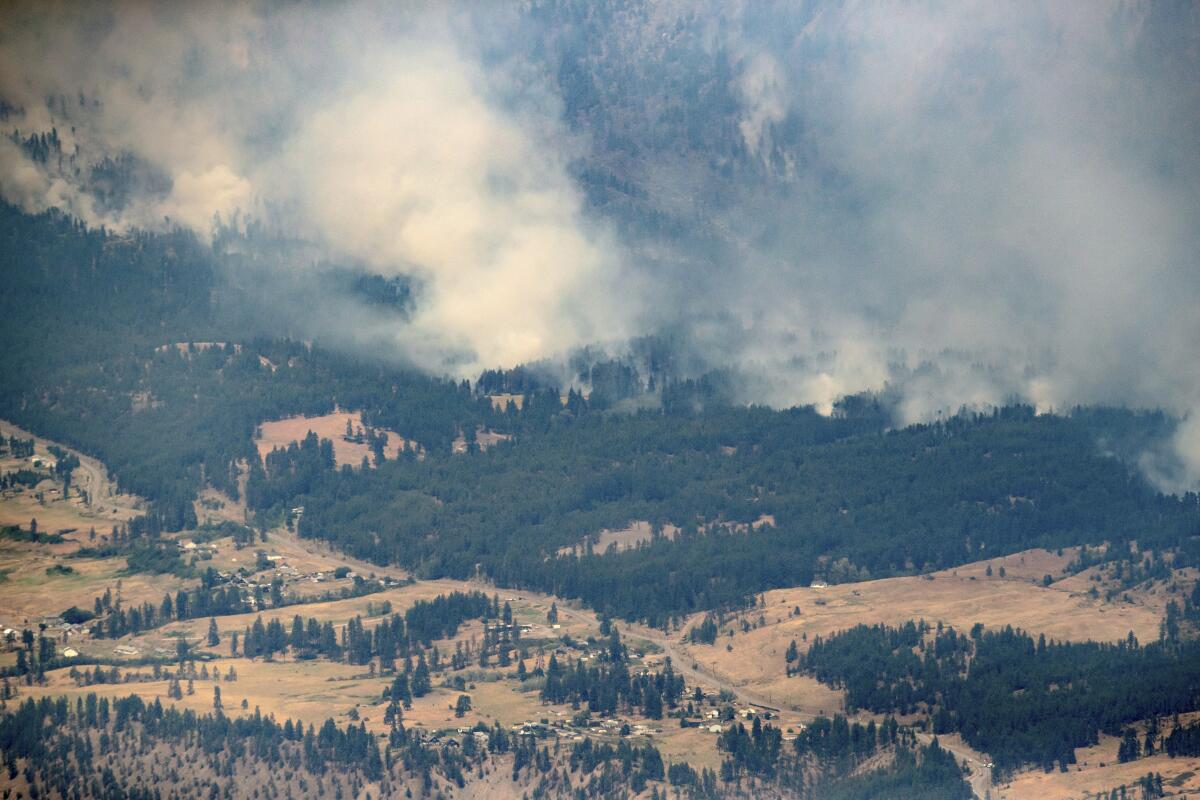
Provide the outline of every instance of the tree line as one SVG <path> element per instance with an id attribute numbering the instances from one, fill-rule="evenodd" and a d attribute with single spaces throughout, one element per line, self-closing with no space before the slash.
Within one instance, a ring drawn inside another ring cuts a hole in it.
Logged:
<path id="1" fill-rule="evenodd" d="M 1075 762 L 1074 749 L 1097 744 L 1099 731 L 1118 736 L 1126 724 L 1154 717 L 1167 717 L 1199 709 L 1195 688 L 1200 682 L 1200 641 L 1157 641 L 1143 646 L 1131 635 L 1117 643 L 1048 641 L 1009 627 L 990 631 L 977 624 L 967 636 L 947 627 L 910 622 L 898 627 L 861 625 L 828 637 L 815 637 L 806 653 L 799 657 L 798 670 L 845 691 L 848 710 L 864 708 L 877 713 L 927 714 L 935 733 L 959 732 L 970 745 L 992 756 L 998 776 L 1029 764 L 1066 769 Z"/>

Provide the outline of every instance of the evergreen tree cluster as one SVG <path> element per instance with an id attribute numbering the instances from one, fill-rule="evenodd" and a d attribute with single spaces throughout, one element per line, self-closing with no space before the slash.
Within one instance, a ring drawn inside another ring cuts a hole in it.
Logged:
<path id="1" fill-rule="evenodd" d="M 892 763 L 882 768 L 822 782 L 815 786 L 812 796 L 828 800 L 970 800 L 975 794 L 963 778 L 963 770 L 949 751 L 941 747 L 935 738 L 929 745 L 913 749 L 904 745 L 897 748 Z"/>
<path id="2" fill-rule="evenodd" d="M 623 779 L 622 784 L 635 793 L 644 792 L 648 781 L 662 782 L 665 778 L 664 763 L 660 752 L 651 744 L 638 746 L 622 740 L 615 746 L 608 743 L 595 743 L 589 738 L 573 745 L 568 761 L 571 769 L 587 774 L 594 772 L 600 765 L 612 762 L 618 764 Z"/>
<path id="3" fill-rule="evenodd" d="M 729 754 L 729 758 L 723 763 L 721 772 L 723 779 L 732 781 L 740 774 L 745 773 L 769 779 L 774 777 L 777 762 L 782 751 L 782 734 L 780 730 L 769 724 L 765 724 L 756 716 L 749 731 L 741 722 L 736 723 L 720 735 L 717 742 L 718 749 Z"/>
<path id="4" fill-rule="evenodd" d="M 434 640 L 455 637 L 460 625 L 469 619 L 489 620 L 496 604 L 482 592 L 454 592 L 426 600 L 418 600 L 402 614 L 392 614 L 368 629 L 360 616 L 353 617 L 339 633 L 330 621 L 322 623 L 313 617 L 306 620 L 296 614 L 287 628 L 277 617 L 264 623 L 261 615 L 241 634 L 242 652 L 248 658 L 267 657 L 290 650 L 293 656 L 300 659 L 322 658 L 365 666 L 378 658 L 381 670 L 392 671 L 398 657 L 408 658 L 419 652 L 424 664 L 424 652 Z M 461 642 L 451 665 L 459 670 L 468 664 Z M 432 647 L 433 671 L 440 671 L 443 667 L 437 648 Z"/>
<path id="5" fill-rule="evenodd" d="M 1119 736 L 1124 725 L 1145 719 L 1200 710 L 1200 641 L 1139 643 L 1132 635 L 1115 644 L 1047 641 L 1008 627 L 992 632 L 977 624 L 968 637 L 940 625 L 936 631 L 924 623 L 909 623 L 899 627 L 861 625 L 826 638 L 817 637 L 800 660 L 800 670 L 847 691 L 847 709 L 863 708 L 879 713 L 928 713 L 935 732 L 958 732 L 974 747 L 991 755 L 1001 775 L 1031 763 L 1050 770 L 1056 761 L 1062 770 L 1075 761 L 1074 749 L 1097 744 L 1099 731 Z"/>
<path id="6" fill-rule="evenodd" d="M 323 538 L 366 560 L 402 564 L 424 575 L 470 578 L 481 568 L 498 582 L 583 599 L 600 611 L 662 625 L 696 610 L 739 607 L 764 589 L 806 584 L 818 578 L 836 582 L 938 569 L 1037 546 L 1055 548 L 1089 542 L 1127 550 L 1134 530 L 1141 549 L 1170 554 L 1177 567 L 1200 560 L 1200 507 L 1194 497 L 1161 497 L 1122 463 L 1097 454 L 1089 430 L 1069 417 L 1035 416 L 1030 408 L 1016 408 L 881 434 L 848 420 L 822 418 L 810 410 L 708 409 L 702 418 L 652 411 L 608 416 L 585 411 L 566 423 L 518 434 L 516 440 L 465 456 L 394 460 L 375 470 L 326 471 L 309 494 L 286 500 L 306 507 L 297 529 L 302 536 Z M 660 536 L 619 552 L 597 553 L 589 543 L 597 530 L 619 530 L 634 520 L 649 520 L 657 531 L 670 522 L 681 528 L 674 537 Z"/>
<path id="7" fill-rule="evenodd" d="M 1176 724 L 1171 732 L 1163 739 L 1163 750 L 1171 757 L 1195 756 L 1200 755 L 1200 722 L 1193 722 L 1185 725 Z"/>
<path id="8" fill-rule="evenodd" d="M 52 212 L 33 217 L 5 204 L 0 207 L 0 323 L 7 347 L 0 349 L 0 415 L 105 461 L 121 488 L 148 497 L 150 534 L 196 526 L 193 499 L 207 485 L 238 499 L 240 476 L 249 469 L 248 502 L 262 525 L 281 523 L 303 505 L 298 531 L 379 563 L 399 563 L 423 576 L 473 578 L 479 569 L 499 583 L 581 598 L 602 612 L 664 625 L 696 610 L 737 607 L 768 588 L 911 573 L 1040 546 L 1112 543 L 1172 555 L 1175 566 L 1200 563 L 1197 499 L 1159 496 L 1135 471 L 1095 447 L 1097 431 L 1133 453 L 1142 429 L 1164 433 L 1166 422 L 1130 412 L 1081 409 L 1069 416 L 1042 415 L 1018 406 L 889 432 L 886 408 L 870 398 L 848 398 L 831 417 L 806 407 L 781 411 L 734 405 L 739 379 L 730 373 L 685 380 L 672 373 L 669 343 L 650 339 L 635 344 L 637 364 L 584 357 L 573 367 L 590 396 L 513 375 L 491 376 L 474 386 L 329 352 L 314 344 L 257 337 L 218 275 L 217 255 L 187 232 L 110 234 Z M 331 447 L 314 437 L 260 459 L 252 438 L 263 420 L 330 413 L 336 407 L 359 410 L 367 428 L 397 430 L 422 448 L 368 470 L 332 464 Z M 618 553 L 595 554 L 587 543 L 600 529 L 618 530 L 636 519 L 681 530 Z M 177 556 L 156 545 L 130 554 L 138 569 L 179 571 Z M 452 442 L 481 428 L 507 433 L 513 440 L 452 455 Z M 525 387 L 524 403 L 494 408 L 487 391 Z M 661 402 L 633 413 L 619 410 L 632 391 Z"/>
<path id="9" fill-rule="evenodd" d="M 664 711 L 676 708 L 685 688 L 683 679 L 674 670 L 668 658 L 662 672 L 631 672 L 626 648 L 614 626 L 611 631 L 602 657 L 589 662 L 577 658 L 572 665 L 563 666 L 553 653 L 548 663 L 541 695 L 545 702 L 585 707 L 591 712 L 611 716 L 625 709 L 636 709 L 651 719 L 662 719 Z"/>
<path id="10" fill-rule="evenodd" d="M 23 439 L 19 438 L 14 435 L 10 435 L 6 440 L 0 437 L 0 454 L 7 454 L 11 457 L 17 459 L 27 458 L 33 456 L 35 451 L 35 439 Z"/>
<path id="11" fill-rule="evenodd" d="M 888 717 L 878 727 L 873 720 L 864 725 L 858 722 L 850 722 L 842 715 L 838 714 L 831 718 L 819 716 L 801 730 L 794 741 L 794 748 L 798 756 L 812 755 L 821 760 L 856 763 L 870 757 L 879 749 L 897 744 L 900 736 L 900 727 L 893 717 Z"/>

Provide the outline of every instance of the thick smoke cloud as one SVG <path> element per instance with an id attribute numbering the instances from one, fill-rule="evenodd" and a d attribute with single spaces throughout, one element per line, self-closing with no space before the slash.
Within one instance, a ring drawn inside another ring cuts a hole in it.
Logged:
<path id="1" fill-rule="evenodd" d="M 1179 431 L 1174 454 L 1187 468 L 1159 482 L 1176 489 L 1200 479 L 1197 438 L 1200 397 L 1200 162 L 1200 10 L 1194 4 L 821 4 L 809 13 L 733 11 L 720 23 L 724 46 L 735 55 L 741 131 L 750 156 L 769 165 L 767 201 L 755 196 L 712 214 L 716 226 L 733 233 L 742 267 L 722 272 L 707 289 L 736 324 L 716 328 L 714 335 L 739 363 L 757 363 L 779 379 L 769 386 L 772 403 L 811 402 L 826 407 L 843 394 L 890 384 L 900 392 L 899 422 L 926 420 L 964 405 L 981 408 L 1019 398 L 1051 411 L 1094 402 L 1166 408 L 1189 418 Z"/>
<path id="2" fill-rule="evenodd" d="M 370 69 L 352 79 L 354 90 L 307 116 L 289 139 L 275 167 L 300 217 L 322 233 L 328 245 L 382 272 L 397 266 L 429 278 L 428 290 L 403 336 L 434 367 L 445 349 L 463 351 L 467 370 L 493 365 L 510 366 L 557 352 L 610 332 L 597 327 L 602 315 L 613 318 L 612 305 L 601 295 L 585 303 L 579 292 L 609 280 L 617 266 L 603 247 L 600 234 L 584 231 L 579 202 L 552 142 L 541 141 L 531 126 L 490 106 L 479 90 L 485 79 L 447 45 L 428 46 L 414 42 L 369 57 Z"/>
<path id="3" fill-rule="evenodd" d="M 718 4 L 619 2 L 522 9 L 476 4 L 459 7 L 191 5 L 13 6 L 0 23 L 0 97 L 25 109 L 7 125 L 35 132 L 57 125 L 67 153 L 130 152 L 171 180 L 117 208 L 84 192 L 68 168 L 32 163 L 13 142 L 0 140 L 0 188 L 25 208 L 62 207 L 96 224 L 158 226 L 165 217 L 206 234 L 215 213 L 269 220 L 324 255 L 351 259 L 380 274 L 415 274 L 424 287 L 411 323 L 402 326 L 366 312 L 353 322 L 312 314 L 320 333 L 384 345 L 431 369 L 468 374 L 664 328 L 685 331 L 688 347 L 704 364 L 737 365 L 764 378 L 747 382 L 746 400 L 829 409 L 845 393 L 889 388 L 901 423 L 1019 398 L 1050 411 L 1090 402 L 1163 407 L 1184 418 L 1169 458 L 1180 469 L 1146 467 L 1166 487 L 1200 482 L 1200 136 L 1200 10 L 1191 2 Z M 627 205 L 586 202 L 578 165 L 614 176 Z M 673 220 L 667 231 L 611 233 L 630 217 Z M 308 267 L 288 262 L 287 281 Z"/>
<path id="4" fill-rule="evenodd" d="M 168 175 L 170 191 L 138 194 L 128 206 L 104 210 L 89 194 L 86 178 L 72 182 L 69 169 L 31 164 L 11 141 L 0 152 L 5 197 L 31 210 L 54 206 L 115 229 L 160 226 L 169 220 L 208 235 L 216 218 L 264 220 L 330 258 L 352 260 L 378 274 L 415 276 L 426 288 L 410 323 L 387 332 L 369 315 L 332 320 L 321 309 L 297 310 L 333 336 L 336 327 L 374 326 L 372 340 L 427 368 L 472 374 L 493 365 L 512 366 L 598 339 L 623 336 L 623 313 L 596 290 L 618 279 L 618 266 L 603 228 L 584 221 L 579 194 L 566 175 L 572 140 L 562 131 L 553 95 L 532 84 L 513 87 L 502 71 L 487 72 L 463 42 L 461 26 L 449 13 L 431 9 L 397 10 L 365 4 L 329 9 L 304 7 L 276 10 L 213 4 L 161 8 L 150 4 L 94 9 L 92 18 L 78 19 L 76 7 L 30 8 L 4 23 L 0 93 L 8 102 L 33 111 L 19 123 L 34 132 L 57 126 L 67 154 L 131 153 Z M 282 268 L 303 271 L 307 264 L 295 259 Z M 44 96 L 65 98 L 46 109 Z"/>

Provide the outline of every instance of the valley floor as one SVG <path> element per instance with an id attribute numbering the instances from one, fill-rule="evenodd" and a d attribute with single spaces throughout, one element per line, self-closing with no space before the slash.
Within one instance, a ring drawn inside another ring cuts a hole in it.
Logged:
<path id="1" fill-rule="evenodd" d="M 286 657 L 252 660 L 230 654 L 229 637 L 263 619 L 278 618 L 288 627 L 294 614 L 341 628 L 358 616 L 369 626 L 385 601 L 395 613 L 445 593 L 481 590 L 511 604 L 516 624 L 527 626 L 528 671 L 542 665 L 567 637 L 579 643 L 600 635 L 600 620 L 590 611 L 559 598 L 477 582 L 437 580 L 411 582 L 406 572 L 361 562 L 279 527 L 264 540 L 240 548 L 230 537 L 209 538 L 201 566 L 229 573 L 254 564 L 257 549 L 273 558 L 261 581 L 280 575 L 288 593 L 307 599 L 352 586 L 352 578 L 333 576 L 339 566 L 357 575 L 395 582 L 381 592 L 216 618 L 221 643 L 207 645 L 208 618 L 187 620 L 118 639 L 94 639 L 81 627 L 66 628 L 53 621 L 70 605 L 88 610 L 107 589 L 128 605 L 160 602 L 165 593 L 197 585 L 196 578 L 128 573 L 122 558 L 71 558 L 93 527 L 100 533 L 129 519 L 142 505 L 140 499 L 116 495 L 101 465 L 82 458 L 76 481 L 92 495 L 62 497 L 61 483 L 7 491 L 0 498 L 0 522 L 25 528 L 35 516 L 43 533 L 63 532 L 61 543 L 0 539 L 0 624 L 18 630 L 48 620 L 50 634 L 64 633 L 58 649 L 72 648 L 83 658 L 126 664 L 123 673 L 140 679 L 115 684 L 79 685 L 66 667 L 49 671 L 45 686 L 19 686 L 17 697 L 138 694 L 202 712 L 211 710 L 217 686 L 228 714 L 262 713 L 318 725 L 331 716 L 340 724 L 361 720 L 372 732 L 385 733 L 383 691 L 392 680 L 368 667 Z M 705 618 L 699 613 L 669 633 L 635 624 L 618 623 L 636 663 L 659 669 L 668 656 L 691 690 L 698 685 L 711 699 L 724 691 L 742 719 L 766 711 L 789 738 L 814 716 L 841 713 L 844 694 L 805 676 L 786 677 L 784 653 L 793 640 L 802 651 L 810 641 L 862 623 L 898 625 L 918 618 L 966 631 L 979 622 L 990 628 L 1009 625 L 1054 639 L 1117 641 L 1131 633 L 1144 642 L 1156 638 L 1167 601 L 1196 579 L 1180 571 L 1169 581 L 1136 588 L 1105 601 L 1103 577 L 1094 571 L 1066 574 L 1076 552 L 1069 549 L 1057 553 L 1032 550 L 931 574 L 827 586 L 795 587 L 765 593 L 762 606 L 725 619 L 714 645 L 689 643 L 686 633 Z M 435 678 L 433 690 L 404 713 L 405 725 L 430 732 L 496 722 L 507 729 L 544 723 L 560 741 L 621 741 L 614 727 L 571 725 L 572 708 L 543 704 L 536 683 L 519 682 L 515 666 L 464 670 L 461 688 L 450 685 L 454 672 Z M 1079 764 L 1064 773 L 1023 772 L 1004 785 L 991 786 L 986 755 L 973 752 L 954 736 L 941 742 L 968 765 L 976 794 L 993 798 L 1085 798 L 1134 781 L 1148 771 L 1161 772 L 1170 795 L 1200 791 L 1200 760 L 1157 756 L 1117 765 L 1115 739 L 1079 753 Z M 687 761 L 697 768 L 720 766 L 715 734 L 704 728 L 680 728 L 676 720 L 623 715 L 622 722 L 638 727 L 634 738 L 654 742 L 668 762 Z M 155 680 L 140 658 L 171 656 L 181 638 L 223 676 L 235 669 L 237 680 L 195 679 L 193 693 L 171 701 L 167 679 Z M 516 797 L 502 770 L 494 770 L 458 796 Z M 197 507 L 201 519 L 237 519 L 239 505 L 210 494 Z M 481 622 L 465 623 L 454 638 L 437 643 L 443 655 L 484 638 Z M 473 709 L 458 717 L 451 708 L 460 694 L 470 695 Z M 15 663 L 14 644 L 0 652 L 0 665 Z M 37 441 L 36 454 L 48 455 L 47 442 Z M 552 604 L 558 606 L 558 622 L 547 620 Z M 177 537 L 181 547 L 195 535 L 187 531 Z M 0 433 L 25 434 L 0 423 Z"/>

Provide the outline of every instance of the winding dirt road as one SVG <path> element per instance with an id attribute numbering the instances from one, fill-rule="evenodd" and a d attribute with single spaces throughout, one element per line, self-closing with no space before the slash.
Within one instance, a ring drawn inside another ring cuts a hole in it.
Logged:
<path id="1" fill-rule="evenodd" d="M 686 679 L 730 692 L 741 702 L 776 710 L 787 710 L 811 719 L 819 715 L 821 710 L 775 699 L 752 691 L 736 684 L 726 677 L 699 665 L 682 647 L 681 643 L 664 634 L 659 630 L 636 624 L 624 623 L 624 631 L 629 635 L 645 639 L 662 648 L 665 654 L 671 657 L 674 666 Z M 977 753 L 939 739 L 939 745 L 953 754 L 961 764 L 965 764 L 968 771 L 966 779 L 976 797 L 982 800 L 989 798 L 992 785 L 990 771 L 985 765 L 984 757 Z M 927 745 L 934 737 L 928 734 L 918 733 L 917 739 Z"/>
<path id="2" fill-rule="evenodd" d="M 33 439 L 36 446 L 44 450 L 53 444 L 75 455 L 79 459 L 80 465 L 73 474 L 73 484 L 86 492 L 89 507 L 94 508 L 101 506 L 108 508 L 118 508 L 133 511 L 140 507 L 139 498 L 120 494 L 114 482 L 109 479 L 105 466 L 97 459 L 53 441 L 40 437 L 5 420 L 0 420 L 0 434 L 6 438 L 12 436 L 22 439 Z"/>

